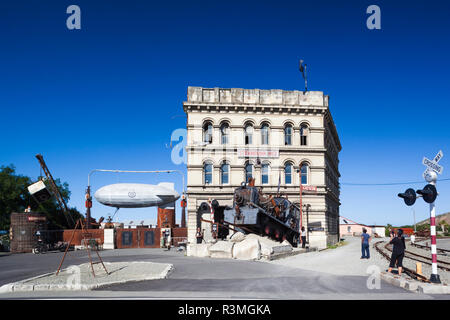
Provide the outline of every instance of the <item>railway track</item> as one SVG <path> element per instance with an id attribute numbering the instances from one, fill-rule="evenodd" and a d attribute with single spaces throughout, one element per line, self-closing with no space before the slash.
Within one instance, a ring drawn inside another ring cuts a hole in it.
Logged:
<path id="1" fill-rule="evenodd" d="M 427 245 L 422 245 L 415 243 L 411 245 L 418 248 L 427 250 L 431 250 L 431 247 Z M 450 250 L 438 248 L 436 248 L 438 254 L 442 254 L 447 255 L 445 254 L 450 254 Z"/>
<path id="2" fill-rule="evenodd" d="M 417 273 L 411 269 L 404 267 L 403 266 L 403 271 L 409 276 L 414 279 L 424 282 L 430 283 L 430 282 L 426 277 L 422 275 Z M 379 247 L 384 243 L 383 241 L 379 241 L 374 244 L 375 249 L 385 258 L 389 261 L 390 261 L 390 256 L 382 249 Z M 387 247 L 389 243 L 386 243 L 384 247 L 386 250 L 392 252 Z"/>

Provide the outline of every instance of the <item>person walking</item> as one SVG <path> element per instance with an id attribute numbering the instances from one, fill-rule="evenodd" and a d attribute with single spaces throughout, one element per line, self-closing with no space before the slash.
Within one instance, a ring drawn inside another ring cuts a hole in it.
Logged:
<path id="1" fill-rule="evenodd" d="M 393 246 L 391 258 L 388 270 L 389 273 L 392 273 L 392 268 L 394 268 L 397 261 L 398 272 L 399 276 L 401 276 L 403 267 L 402 263 L 404 256 L 404 252 L 406 247 L 402 229 L 398 229 L 397 231 L 397 235 L 395 236 L 394 232 L 392 232 L 390 238 L 390 242 Z"/>
<path id="2" fill-rule="evenodd" d="M 361 246 L 362 254 L 361 259 L 369 259 L 370 257 L 369 246 L 370 248 L 370 242 L 371 236 L 368 234 L 366 229 L 364 227 L 363 229 L 363 233 L 361 237 Z"/>
<path id="3" fill-rule="evenodd" d="M 197 229 L 196 237 L 197 239 L 197 244 L 201 244 L 203 240 L 203 235 L 199 226 Z"/>

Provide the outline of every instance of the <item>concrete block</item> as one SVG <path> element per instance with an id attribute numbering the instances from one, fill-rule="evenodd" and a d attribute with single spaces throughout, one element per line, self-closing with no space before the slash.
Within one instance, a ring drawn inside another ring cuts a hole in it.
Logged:
<path id="1" fill-rule="evenodd" d="M 407 280 L 398 276 L 396 276 L 386 272 L 380 272 L 380 278 L 390 284 L 398 287 L 405 288 L 407 281 Z"/>
<path id="2" fill-rule="evenodd" d="M 210 256 L 209 249 L 212 245 L 211 244 L 207 244 L 203 243 L 201 244 L 188 244 L 187 247 L 187 256 L 204 257 L 208 257 Z"/>
<path id="3" fill-rule="evenodd" d="M 436 284 L 420 283 L 418 286 L 418 290 L 420 293 L 429 294 L 450 294 L 450 287 L 446 286 L 447 285 Z"/>
<path id="4" fill-rule="evenodd" d="M 223 241 L 219 241 L 213 245 L 209 248 L 210 257 L 213 258 L 232 258 L 232 253 L 233 247 L 235 243 L 231 242 Z"/>
<path id="5" fill-rule="evenodd" d="M 405 288 L 406 290 L 413 291 L 417 291 L 418 289 L 418 285 L 420 284 L 416 281 L 406 281 Z"/>
<path id="6" fill-rule="evenodd" d="M 231 236 L 230 239 L 231 242 L 240 242 L 244 240 L 246 238 L 244 234 L 240 232 L 237 232 Z"/>
<path id="7" fill-rule="evenodd" d="M 34 291 L 48 291 L 50 287 L 50 285 L 46 284 L 36 284 L 38 285 L 34 285 Z"/>
<path id="8" fill-rule="evenodd" d="M 0 294 L 3 293 L 13 292 L 14 286 L 14 284 L 12 283 L 8 284 L 7 284 L 0 287 Z"/>
<path id="9" fill-rule="evenodd" d="M 67 290 L 67 288 L 66 284 L 50 284 L 49 286 L 49 290 L 54 291 L 60 291 Z"/>
<path id="10" fill-rule="evenodd" d="M 246 239 L 256 239 L 259 241 L 261 250 L 261 256 L 267 259 L 271 259 L 274 255 L 283 254 L 290 252 L 293 250 L 292 246 L 287 242 L 286 241 L 287 244 L 280 243 L 276 241 L 272 240 L 268 238 L 259 236 L 254 234 L 250 234 L 246 236 Z"/>
<path id="11" fill-rule="evenodd" d="M 233 258 L 237 259 L 246 260 L 259 260 L 261 256 L 260 251 L 260 245 L 258 240 L 256 239 L 249 238 L 244 240 L 240 242 L 235 243 L 233 249 Z"/>
<path id="12" fill-rule="evenodd" d="M 22 292 L 33 291 L 34 289 L 34 285 L 25 284 L 21 283 L 16 283 L 13 290 L 16 292 Z"/>

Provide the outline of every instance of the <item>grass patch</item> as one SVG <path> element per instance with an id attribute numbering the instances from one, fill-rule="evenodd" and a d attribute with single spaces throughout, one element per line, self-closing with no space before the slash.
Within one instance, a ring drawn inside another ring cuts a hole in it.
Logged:
<path id="1" fill-rule="evenodd" d="M 327 248 L 330 249 L 335 249 L 339 247 L 341 247 L 349 243 L 346 241 L 340 241 L 336 244 L 332 245 L 327 245 Z"/>

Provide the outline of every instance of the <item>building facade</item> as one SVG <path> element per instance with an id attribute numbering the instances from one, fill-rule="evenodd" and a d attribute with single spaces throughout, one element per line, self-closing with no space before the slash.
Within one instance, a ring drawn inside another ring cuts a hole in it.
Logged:
<path id="1" fill-rule="evenodd" d="M 368 234 L 374 237 L 377 235 L 380 237 L 384 237 L 385 235 L 385 226 L 377 225 L 367 225 L 351 223 L 346 223 L 344 224 L 340 224 L 340 236 L 361 236 L 363 232 L 363 229 L 366 229 Z"/>
<path id="2" fill-rule="evenodd" d="M 314 91 L 303 92 L 297 91 L 188 87 L 187 101 L 182 104 L 187 117 L 187 182 L 188 242 L 195 243 L 195 235 L 198 225 L 203 229 L 206 242 L 211 239 L 210 225 L 201 221 L 196 212 L 200 204 L 216 198 L 221 205 L 232 205 L 234 190 L 250 177 L 256 178 L 256 186 L 261 187 L 264 193 L 276 194 L 278 190 L 293 202 L 300 202 L 300 179 L 303 186 L 310 191 L 304 191 L 302 196 L 303 212 L 303 226 L 308 222 L 316 228 L 308 234 L 311 246 L 325 247 L 338 241 L 339 237 L 339 161 L 338 156 L 341 146 L 335 125 L 328 106 L 329 97 L 322 92 Z"/>

